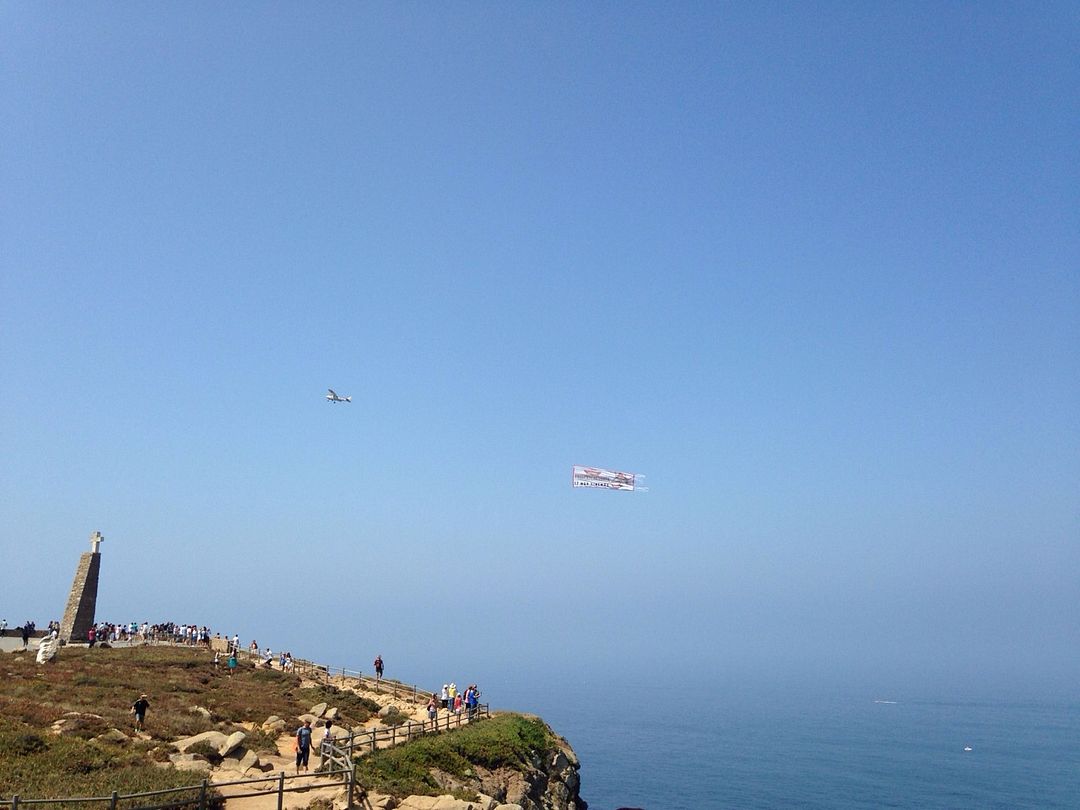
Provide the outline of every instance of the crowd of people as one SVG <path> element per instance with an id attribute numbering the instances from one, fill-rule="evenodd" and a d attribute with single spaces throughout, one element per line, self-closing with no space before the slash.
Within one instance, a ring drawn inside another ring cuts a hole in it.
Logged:
<path id="1" fill-rule="evenodd" d="M 435 727 L 439 709 L 455 715 L 466 713 L 469 720 L 475 715 L 479 702 L 480 691 L 476 684 L 470 684 L 463 692 L 459 691 L 456 683 L 443 684 L 441 692 L 432 693 L 427 705 L 428 718 L 432 723 L 432 727 Z"/>

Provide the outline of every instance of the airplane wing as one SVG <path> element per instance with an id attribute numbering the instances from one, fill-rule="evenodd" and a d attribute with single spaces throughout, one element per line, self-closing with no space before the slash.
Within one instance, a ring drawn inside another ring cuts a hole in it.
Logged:
<path id="1" fill-rule="evenodd" d="M 334 389 L 328 389 L 328 391 L 331 396 L 336 398 L 337 396 L 337 394 L 332 390 Z"/>

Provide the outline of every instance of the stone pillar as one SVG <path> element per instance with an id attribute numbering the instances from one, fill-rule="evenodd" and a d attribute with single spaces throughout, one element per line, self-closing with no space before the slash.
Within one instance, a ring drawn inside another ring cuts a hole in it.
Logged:
<path id="1" fill-rule="evenodd" d="M 100 544 L 104 539 L 99 532 L 95 532 L 90 539 L 92 551 L 81 555 L 72 586 L 60 629 L 60 639 L 67 642 L 87 642 L 87 634 L 94 621 L 101 555 L 99 551 Z"/>

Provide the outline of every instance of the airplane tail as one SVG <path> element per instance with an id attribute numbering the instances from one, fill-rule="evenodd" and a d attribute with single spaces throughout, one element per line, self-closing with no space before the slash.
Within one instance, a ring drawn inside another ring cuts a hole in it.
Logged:
<path id="1" fill-rule="evenodd" d="M 345 401 L 350 402 L 351 402 L 352 398 L 351 396 L 347 396 L 346 398 L 345 396 Z"/>

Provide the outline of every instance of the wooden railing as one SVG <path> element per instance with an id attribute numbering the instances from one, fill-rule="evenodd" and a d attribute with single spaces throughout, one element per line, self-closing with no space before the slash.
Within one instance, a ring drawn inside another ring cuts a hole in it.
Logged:
<path id="1" fill-rule="evenodd" d="M 403 683 L 394 679 L 378 678 L 367 675 L 358 670 L 353 670 L 343 667 L 332 667 L 297 658 L 292 658 L 292 672 L 310 679 L 329 683 L 333 679 L 339 677 L 345 681 L 354 681 L 357 687 L 380 694 L 385 693 L 402 700 L 408 700 L 415 703 L 425 703 L 432 693 L 417 686 Z M 262 655 L 248 650 L 239 650 L 238 659 L 261 665 L 263 661 Z M 272 659 L 271 668 L 280 671 L 277 659 Z"/>
<path id="2" fill-rule="evenodd" d="M 16 795 L 9 800 L 0 801 L 0 809 L 9 806 L 14 810 L 27 806 L 93 803 L 108 804 L 110 810 L 117 810 L 123 802 L 125 810 L 180 810 L 188 808 L 202 810 L 223 806 L 227 799 L 268 796 L 267 783 L 276 781 L 277 809 L 282 810 L 284 793 L 310 790 L 311 785 L 296 785 L 298 781 L 340 776 L 344 776 L 349 810 L 353 805 L 355 767 L 351 765 L 346 768 L 332 768 L 321 772 L 289 775 L 284 772 L 277 774 L 226 782 L 212 783 L 204 779 L 201 784 L 170 789 L 126 794 L 116 792 L 104 797 L 74 797 L 54 799 L 23 799 Z M 226 797 L 217 792 L 222 788 L 260 785 L 262 789 L 245 792 L 231 793 Z M 137 801 L 144 798 L 163 799 L 144 804 Z M 182 796 L 195 793 L 199 795 Z"/>

